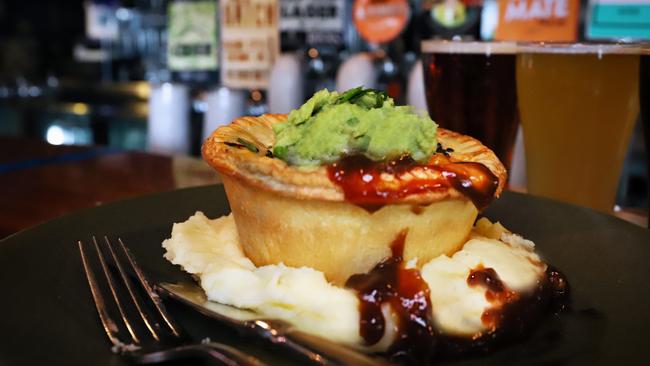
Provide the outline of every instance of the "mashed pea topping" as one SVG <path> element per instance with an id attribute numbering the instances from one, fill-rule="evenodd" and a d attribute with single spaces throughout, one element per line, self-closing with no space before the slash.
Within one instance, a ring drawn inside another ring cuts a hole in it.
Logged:
<path id="1" fill-rule="evenodd" d="M 395 106 L 394 101 L 383 92 L 358 87 L 342 93 L 330 92 L 325 89 L 318 92 L 297 110 L 293 110 L 285 123 L 275 125 L 276 142 L 273 152 L 274 156 L 292 165 L 307 166 L 320 165 L 333 162 L 345 155 L 361 154 L 374 161 L 390 160 L 407 154 L 417 161 L 424 161 L 435 153 L 437 145 L 436 133 L 437 125 L 428 117 L 423 117 L 415 113 L 411 106 Z"/>

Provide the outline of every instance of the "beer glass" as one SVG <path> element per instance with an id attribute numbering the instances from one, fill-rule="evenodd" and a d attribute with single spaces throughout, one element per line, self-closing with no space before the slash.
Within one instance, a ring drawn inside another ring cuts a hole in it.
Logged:
<path id="1" fill-rule="evenodd" d="M 475 42 L 430 40 L 422 42 L 422 48 L 425 88 L 429 113 L 432 119 L 442 127 L 474 137 L 493 150 L 506 167 L 510 167 L 512 150 L 519 122 L 517 103 L 515 75 L 516 44 L 511 42 Z"/>
<path id="2" fill-rule="evenodd" d="M 615 194 L 632 130 L 639 112 L 639 71 L 640 49 L 636 46 L 583 44 L 528 44 L 519 46 L 516 66 L 519 109 L 524 136 L 526 157 L 528 192 L 585 206 L 605 212 L 611 213 L 615 203 Z"/>

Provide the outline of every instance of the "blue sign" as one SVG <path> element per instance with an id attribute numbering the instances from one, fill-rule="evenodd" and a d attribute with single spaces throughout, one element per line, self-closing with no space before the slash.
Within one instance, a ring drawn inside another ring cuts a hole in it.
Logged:
<path id="1" fill-rule="evenodd" d="M 591 39 L 624 40 L 628 39 L 633 40 L 650 40 L 650 0 L 590 0 L 586 29 L 586 38 Z"/>

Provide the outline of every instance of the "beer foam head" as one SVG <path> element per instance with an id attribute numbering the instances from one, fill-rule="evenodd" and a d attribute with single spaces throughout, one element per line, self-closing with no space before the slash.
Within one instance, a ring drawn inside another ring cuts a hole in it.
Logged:
<path id="1" fill-rule="evenodd" d="M 638 55 L 650 55 L 650 45 L 634 44 L 602 44 L 580 43 L 522 43 L 517 46 L 517 53 L 534 53 L 557 54 L 586 54 L 603 55 L 607 54 Z"/>
<path id="2" fill-rule="evenodd" d="M 515 54 L 517 50 L 517 46 L 515 42 L 488 42 L 466 41 L 431 40 L 422 41 L 421 48 L 423 53 L 440 53 L 463 54 L 477 54 L 481 55 L 500 54 Z"/>

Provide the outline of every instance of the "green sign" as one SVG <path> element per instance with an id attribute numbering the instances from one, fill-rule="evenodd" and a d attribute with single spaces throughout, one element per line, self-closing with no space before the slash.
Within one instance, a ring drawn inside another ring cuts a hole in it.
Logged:
<path id="1" fill-rule="evenodd" d="M 216 70 L 218 66 L 217 21 L 217 1 L 176 1 L 171 3 L 168 8 L 168 46 L 167 51 L 169 70 L 179 71 Z"/>

